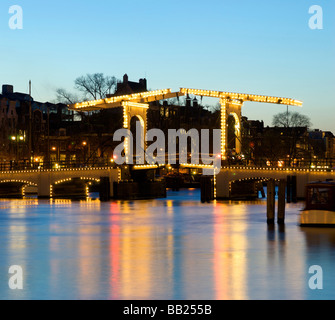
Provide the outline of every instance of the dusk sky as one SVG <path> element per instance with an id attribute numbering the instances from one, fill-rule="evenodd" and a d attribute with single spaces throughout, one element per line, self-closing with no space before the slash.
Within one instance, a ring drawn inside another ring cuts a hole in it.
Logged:
<path id="1" fill-rule="evenodd" d="M 335 2 L 330 0 L 294 0 L 253 0 L 210 0 L 204 1 L 166 0 L 81 1 L 77 0 L 65 1 L 20 0 L 14 1 L 2 0 L 0 4 L 1 64 L 1 84 L 13 84 L 15 91 L 28 92 L 28 83 L 31 78 L 34 99 L 38 101 L 54 101 L 55 90 L 61 87 L 73 92 L 73 84 L 76 77 L 90 73 L 102 72 L 120 79 L 126 72 L 132 82 L 146 76 L 149 89 L 170 89 L 178 91 L 180 87 L 258 94 L 292 98 L 305 101 L 303 109 L 292 108 L 310 117 L 314 128 L 335 132 L 335 102 L 332 95 L 335 91 Z M 266 125 L 271 125 L 272 115 L 287 109 L 283 106 L 267 104 L 246 103 L 242 113 L 250 119 L 264 120 Z M 23 30 L 11 30 L 7 24 L 11 15 L 7 12 L 12 4 L 20 5 L 23 10 Z M 323 30 L 313 30 L 309 28 L 309 9 L 313 4 L 323 7 Z"/>

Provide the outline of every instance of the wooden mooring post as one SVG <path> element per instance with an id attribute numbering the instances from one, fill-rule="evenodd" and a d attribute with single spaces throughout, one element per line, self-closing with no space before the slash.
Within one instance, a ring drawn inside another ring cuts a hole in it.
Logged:
<path id="1" fill-rule="evenodd" d="M 273 180 L 269 180 L 267 183 L 267 223 L 270 224 L 274 224 L 275 216 L 275 181 Z"/>
<path id="2" fill-rule="evenodd" d="M 276 185 L 274 180 L 270 180 L 267 184 L 267 223 L 270 224 L 274 224 L 275 220 L 275 185 Z M 281 225 L 284 224 L 285 220 L 285 214 L 286 200 L 285 196 L 286 186 L 286 181 L 284 180 L 280 180 L 278 190 L 278 204 L 277 223 Z"/>
<path id="3" fill-rule="evenodd" d="M 284 224 L 285 220 L 285 213 L 286 201 L 285 197 L 286 189 L 286 181 L 284 180 L 280 180 L 278 190 L 278 206 L 277 223 L 280 224 Z"/>

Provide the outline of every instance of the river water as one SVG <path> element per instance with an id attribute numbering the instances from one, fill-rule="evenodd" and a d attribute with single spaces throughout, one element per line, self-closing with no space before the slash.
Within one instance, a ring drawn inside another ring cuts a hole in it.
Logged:
<path id="1" fill-rule="evenodd" d="M 280 299 L 335 299 L 335 229 L 302 229 L 297 225 L 299 212 L 304 203 L 287 205 L 285 227 L 268 227 L 266 223 L 266 201 L 262 200 L 254 202 L 220 201 L 209 204 L 201 204 L 199 191 L 190 189 L 177 192 L 168 191 L 168 199 L 102 202 L 93 199 L 77 202 L 66 200 L 45 200 L 29 199 L 0 201 L 0 299 L 106 299 L 121 300 L 128 299 L 169 300 Z M 12 265 L 19 265 L 23 271 L 23 290 L 10 290 L 8 283 L 10 278 L 9 269 Z M 321 266 L 323 274 L 323 290 L 312 290 L 309 286 L 309 281 L 313 274 L 309 274 L 309 268 L 314 265 Z"/>

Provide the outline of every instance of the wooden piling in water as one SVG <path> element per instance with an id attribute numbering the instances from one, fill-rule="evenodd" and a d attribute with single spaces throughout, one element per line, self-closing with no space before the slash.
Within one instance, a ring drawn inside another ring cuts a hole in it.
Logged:
<path id="1" fill-rule="evenodd" d="M 291 191 L 292 201 L 293 203 L 297 203 L 297 177 L 296 175 L 291 177 Z"/>
<path id="2" fill-rule="evenodd" d="M 213 181 L 211 177 L 207 176 L 203 176 L 200 180 L 201 190 L 201 201 L 202 203 L 209 202 L 207 203 L 211 202 L 212 199 L 213 201 Z"/>
<path id="3" fill-rule="evenodd" d="M 287 180 L 286 193 L 287 203 L 291 203 L 292 197 L 292 185 L 291 178 L 292 178 L 291 176 L 287 176 Z"/>
<path id="4" fill-rule="evenodd" d="M 278 204 L 277 223 L 280 224 L 284 224 L 285 220 L 285 211 L 286 201 L 285 197 L 286 185 L 286 181 L 284 180 L 280 180 L 279 184 L 278 193 Z"/>
<path id="5" fill-rule="evenodd" d="M 273 180 L 271 180 L 267 182 L 267 223 L 270 224 L 274 224 L 275 214 L 275 181 Z"/>

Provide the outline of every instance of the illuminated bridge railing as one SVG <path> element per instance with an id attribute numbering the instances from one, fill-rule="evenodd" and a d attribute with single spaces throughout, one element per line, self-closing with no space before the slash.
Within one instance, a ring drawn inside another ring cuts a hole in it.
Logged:
<path id="1" fill-rule="evenodd" d="M 252 166 L 232 165 L 228 165 L 226 166 L 222 166 L 221 169 L 236 170 L 252 171 L 255 170 L 270 171 L 283 172 L 326 172 L 335 173 L 335 168 L 330 169 L 332 168 L 312 167 L 283 167 L 263 166 Z"/>
<path id="2" fill-rule="evenodd" d="M 287 168 L 295 168 L 329 170 L 335 169 L 335 158 L 327 158 L 329 159 L 324 159 L 302 160 L 270 160 L 266 159 L 248 160 L 244 160 L 228 159 L 226 163 L 230 166 L 258 167 L 267 168 L 265 167 L 282 169 Z"/>
<path id="3" fill-rule="evenodd" d="M 280 161 L 282 160 L 271 161 L 266 159 L 248 160 L 242 159 L 244 160 L 229 159 L 221 162 L 221 166 L 224 170 L 226 168 L 233 169 L 247 169 L 245 170 L 253 169 L 276 170 L 300 170 L 323 171 L 335 171 L 335 159 L 310 160 Z M 79 162 L 63 161 L 38 162 L 20 161 L 12 161 L 0 162 L 0 172 L 15 171 L 44 170 L 56 169 L 74 169 L 79 168 L 83 169 L 88 168 L 114 168 L 119 167 L 111 160 L 100 160 L 96 161 Z M 195 166 L 191 164 L 191 159 L 189 156 L 186 163 L 180 163 L 177 160 L 177 165 L 171 165 L 167 162 L 165 166 L 158 166 L 161 168 L 167 167 L 171 169 L 186 168 L 196 168 L 200 169 L 207 166 L 201 163 Z M 150 164 L 142 166 L 140 165 L 136 165 L 136 160 L 134 157 L 134 165 L 130 165 L 135 169 L 143 167 L 148 169 L 156 167 Z"/>
<path id="4" fill-rule="evenodd" d="M 64 169 L 87 168 L 96 168 L 111 167 L 115 167 L 115 164 L 110 161 L 93 161 L 81 163 L 76 162 L 64 161 L 37 162 L 21 161 L 8 161 L 4 162 L 0 162 L 0 172 L 9 171 L 18 171 L 39 170 L 60 169 Z"/>

